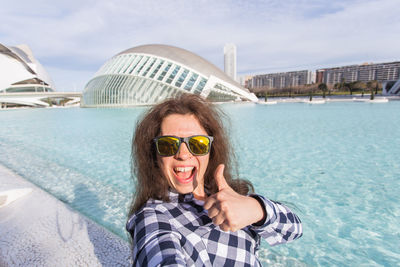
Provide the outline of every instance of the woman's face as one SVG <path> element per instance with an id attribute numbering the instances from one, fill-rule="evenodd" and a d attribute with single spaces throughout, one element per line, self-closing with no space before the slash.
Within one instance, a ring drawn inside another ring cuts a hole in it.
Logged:
<path id="1" fill-rule="evenodd" d="M 204 177 L 209 161 L 209 154 L 202 156 L 194 156 L 188 149 L 186 144 L 182 143 L 178 152 L 174 156 L 166 157 L 159 157 L 161 164 L 161 168 L 171 187 L 179 193 L 184 194 L 192 192 L 196 197 L 201 198 L 205 197 L 204 188 Z M 179 114 L 171 114 L 164 118 L 161 125 L 161 135 L 171 135 L 179 137 L 187 137 L 195 135 L 209 135 L 200 124 L 198 120 L 194 115 L 190 114 L 183 115 Z"/>

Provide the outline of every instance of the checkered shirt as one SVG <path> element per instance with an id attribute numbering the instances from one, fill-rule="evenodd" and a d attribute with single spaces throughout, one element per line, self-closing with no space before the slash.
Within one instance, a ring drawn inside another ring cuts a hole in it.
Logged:
<path id="1" fill-rule="evenodd" d="M 300 219 L 286 207 L 280 203 L 269 200 L 257 195 L 252 195 L 262 203 L 267 214 L 264 224 L 260 226 L 251 225 L 235 232 L 226 232 L 214 225 L 203 207 L 204 201 L 196 200 L 191 193 L 185 195 L 169 192 L 170 202 L 150 199 L 143 208 L 138 211 L 128 220 L 126 228 L 132 236 L 133 246 L 133 266 L 262 266 L 256 256 L 260 245 L 260 238 L 265 239 L 271 246 L 292 241 L 302 235 L 302 228 Z"/>

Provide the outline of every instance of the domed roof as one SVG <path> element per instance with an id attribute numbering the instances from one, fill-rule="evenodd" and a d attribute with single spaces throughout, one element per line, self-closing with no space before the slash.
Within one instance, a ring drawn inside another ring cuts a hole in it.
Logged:
<path id="1" fill-rule="evenodd" d="M 148 54 L 165 58 L 172 60 L 187 66 L 203 74 L 208 76 L 213 75 L 223 80 L 241 88 L 247 91 L 246 89 L 241 86 L 235 81 L 228 76 L 220 69 L 213 64 L 201 57 L 187 50 L 180 48 L 168 45 L 156 44 L 152 44 L 148 45 L 143 45 L 131 48 L 124 51 L 117 55 L 133 53 L 139 53 Z"/>

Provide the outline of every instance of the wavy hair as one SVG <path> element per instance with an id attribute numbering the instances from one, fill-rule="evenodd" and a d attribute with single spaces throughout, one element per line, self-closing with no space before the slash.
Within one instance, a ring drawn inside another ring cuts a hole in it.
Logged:
<path id="1" fill-rule="evenodd" d="M 132 141 L 131 164 L 132 175 L 135 186 L 135 190 L 129 213 L 129 217 L 138 210 L 151 198 L 169 202 L 168 193 L 169 184 L 160 167 L 153 138 L 161 134 L 161 124 L 164 118 L 172 114 L 178 114 L 182 115 L 191 114 L 196 117 L 209 136 L 213 136 L 214 140 L 211 147 L 209 163 L 204 176 L 204 184 L 206 191 L 210 194 L 215 194 L 218 190 L 217 185 L 214 179 L 214 172 L 219 164 L 225 164 L 224 176 L 229 185 L 238 193 L 244 195 L 254 191 L 252 184 L 246 180 L 232 178 L 232 163 L 234 155 L 224 128 L 223 123 L 221 118 L 225 116 L 223 112 L 217 109 L 214 105 L 198 96 L 193 94 L 184 94 L 179 97 L 165 100 L 165 101 L 150 108 L 138 122 L 136 128 Z"/>

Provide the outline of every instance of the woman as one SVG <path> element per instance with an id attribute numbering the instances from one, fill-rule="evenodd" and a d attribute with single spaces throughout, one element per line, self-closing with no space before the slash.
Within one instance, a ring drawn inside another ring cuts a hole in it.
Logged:
<path id="1" fill-rule="evenodd" d="M 127 227 L 132 238 L 134 266 L 260 266 L 259 260 L 255 257 L 262 237 L 271 245 L 289 242 L 301 236 L 302 230 L 300 219 L 287 208 L 281 204 L 250 193 L 254 190 L 250 182 L 231 178 L 229 143 L 217 110 L 199 96 L 185 94 L 175 99 L 170 99 L 151 108 L 137 126 L 132 146 L 132 161 L 136 179 L 136 190 L 133 200 Z"/>

